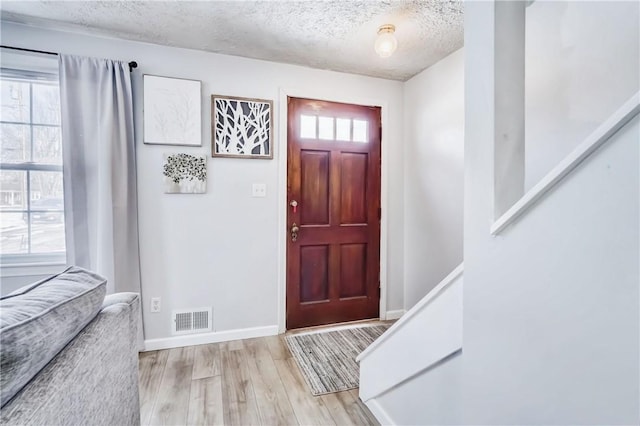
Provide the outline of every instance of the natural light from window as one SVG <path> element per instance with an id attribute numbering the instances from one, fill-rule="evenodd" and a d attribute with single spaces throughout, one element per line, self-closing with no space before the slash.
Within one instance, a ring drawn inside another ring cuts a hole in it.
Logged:
<path id="1" fill-rule="evenodd" d="M 300 138 L 306 139 L 334 140 L 338 141 L 368 143 L 368 121 L 356 119 L 306 115 L 300 114 Z"/>
<path id="2" fill-rule="evenodd" d="M 2 264 L 15 263 L 33 263 L 63 256 L 65 251 L 64 212 L 59 90 L 56 76 L 25 72 L 22 77 L 18 71 L 3 69 L 0 79 L 1 100 L 0 121 L 0 253 Z"/>

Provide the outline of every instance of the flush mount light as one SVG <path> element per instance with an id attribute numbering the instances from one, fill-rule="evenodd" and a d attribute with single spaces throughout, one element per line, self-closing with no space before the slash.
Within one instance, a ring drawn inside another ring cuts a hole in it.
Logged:
<path id="1" fill-rule="evenodd" d="M 376 51 L 380 57 L 385 58 L 391 56 L 397 47 L 397 41 L 394 35 L 395 30 L 395 26 L 391 24 L 386 24 L 379 27 L 378 32 L 378 36 L 374 46 Z"/>

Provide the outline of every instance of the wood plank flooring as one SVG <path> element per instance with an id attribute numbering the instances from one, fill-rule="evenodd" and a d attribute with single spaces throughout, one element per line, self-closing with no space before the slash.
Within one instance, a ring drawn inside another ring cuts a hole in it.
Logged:
<path id="1" fill-rule="evenodd" d="M 314 397 L 309 390 L 281 335 L 267 337 L 141 353 L 139 358 L 141 419 L 142 425 L 369 425 L 379 424 L 359 398 L 357 389 Z"/>

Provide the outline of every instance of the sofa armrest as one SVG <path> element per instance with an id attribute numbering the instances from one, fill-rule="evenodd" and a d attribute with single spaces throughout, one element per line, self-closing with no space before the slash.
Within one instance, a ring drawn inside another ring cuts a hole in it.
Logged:
<path id="1" fill-rule="evenodd" d="M 131 292 L 120 292 L 122 293 L 117 293 L 106 295 L 102 305 L 102 309 L 105 309 L 106 307 L 121 303 L 125 304 L 130 305 L 137 303 L 137 299 L 139 299 L 139 294 Z"/>
<path id="2" fill-rule="evenodd" d="M 140 423 L 140 411 L 138 389 L 138 354 L 136 341 L 140 308 L 138 293 L 125 293 L 106 296 L 101 312 L 81 332 L 0 411 L 0 424 L 42 425 L 47 424 L 135 425 Z"/>

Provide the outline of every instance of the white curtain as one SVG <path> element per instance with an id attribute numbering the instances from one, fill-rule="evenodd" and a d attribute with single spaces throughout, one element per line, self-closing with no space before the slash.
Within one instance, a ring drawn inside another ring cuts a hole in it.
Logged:
<path id="1" fill-rule="evenodd" d="M 59 55 L 59 68 L 61 109 L 67 262 L 95 271 L 108 279 L 107 293 L 126 291 L 141 293 L 140 276 L 137 195 L 132 90 L 129 63 L 117 61 L 64 55 Z"/>

